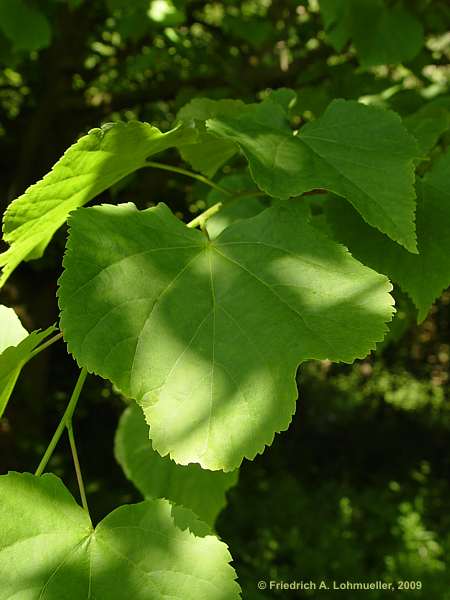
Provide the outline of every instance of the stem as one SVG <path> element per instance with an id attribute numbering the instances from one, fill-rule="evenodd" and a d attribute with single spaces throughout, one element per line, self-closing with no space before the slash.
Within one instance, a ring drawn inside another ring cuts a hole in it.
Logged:
<path id="1" fill-rule="evenodd" d="M 208 219 L 219 211 L 225 204 L 227 205 L 236 200 L 246 197 L 261 197 L 266 195 L 266 193 L 261 191 L 243 192 L 234 195 L 228 191 L 226 192 L 231 195 L 226 201 L 222 202 L 218 202 L 213 205 L 206 210 L 201 213 L 191 221 L 187 223 L 186 227 L 193 228 L 199 226 L 202 228 Z"/>
<path id="2" fill-rule="evenodd" d="M 65 428 L 72 418 L 75 409 L 87 375 L 87 371 L 84 367 L 80 373 L 68 405 L 52 438 L 35 472 L 35 476 L 41 476 L 54 451 L 57 444 Z"/>
<path id="3" fill-rule="evenodd" d="M 202 227 L 209 218 L 220 210 L 223 204 L 222 202 L 218 202 L 203 212 L 188 223 L 187 222 L 187 227 L 194 228 L 198 226 Z"/>
<path id="4" fill-rule="evenodd" d="M 146 161 L 144 166 L 147 166 L 163 170 L 172 172 L 190 177 L 199 181 L 209 186 L 218 191 L 227 195 L 233 195 L 230 191 L 220 186 L 212 181 L 206 177 L 200 174 L 178 167 L 157 162 L 150 161 Z"/>
<path id="5" fill-rule="evenodd" d="M 90 516 L 82 475 L 76 445 L 72 424 L 72 420 L 70 419 L 67 424 L 67 429 L 75 470 L 83 508 L 87 513 Z"/>
<path id="6" fill-rule="evenodd" d="M 63 334 L 60 332 L 36 348 L 34 351 L 30 353 L 30 355 L 29 359 L 31 359 L 42 351 L 46 349 L 50 346 L 57 341 L 62 338 Z"/>

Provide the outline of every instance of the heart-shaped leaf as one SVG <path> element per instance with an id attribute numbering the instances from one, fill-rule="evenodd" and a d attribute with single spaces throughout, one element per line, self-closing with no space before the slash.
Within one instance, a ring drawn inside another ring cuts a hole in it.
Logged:
<path id="1" fill-rule="evenodd" d="M 233 224 L 211 242 L 199 231 L 187 228 L 164 204 L 139 212 L 134 205 L 104 206 L 78 210 L 70 217 L 70 234 L 58 291 L 61 310 L 61 327 L 68 346 L 80 365 L 113 381 L 124 394 L 140 402 L 151 426 L 152 446 L 163 456 L 170 452 L 171 458 L 182 464 L 197 462 L 208 469 L 234 470 L 245 456 L 251 459 L 273 441 L 274 433 L 287 428 L 294 412 L 297 393 L 295 378 L 298 363 L 310 358 L 349 361 L 365 356 L 383 336 L 393 311 L 389 280 L 358 263 L 345 249 L 321 234 L 306 222 L 306 212 L 301 204 L 280 204 L 253 218 Z"/>
<path id="2" fill-rule="evenodd" d="M 78 506 L 59 478 L 49 473 L 40 477 L 22 473 L 10 473 L 0 477 L 0 600 L 75 600 L 87 598 L 102 600 L 167 600 L 238 600 L 240 596 L 239 587 L 235 581 L 235 572 L 229 564 L 231 557 L 225 544 L 208 533 L 208 527 L 197 520 L 190 511 L 173 506 L 166 500 L 149 500 L 138 504 L 122 506 L 112 512 L 93 529 L 87 513 Z"/>

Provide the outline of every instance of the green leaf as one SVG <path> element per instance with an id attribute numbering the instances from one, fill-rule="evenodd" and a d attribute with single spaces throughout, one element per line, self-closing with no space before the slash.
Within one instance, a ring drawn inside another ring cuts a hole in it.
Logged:
<path id="1" fill-rule="evenodd" d="M 0 305 L 0 419 L 5 410 L 17 380 L 23 367 L 31 357 L 31 354 L 43 340 L 51 334 L 56 329 L 52 326 L 44 331 L 35 331 L 29 334 L 23 326 L 15 313 L 12 309 Z"/>
<path id="2" fill-rule="evenodd" d="M 336 51 L 341 52 L 349 41 L 351 36 L 353 20 L 352 18 L 353 8 L 351 0 L 341 0 L 337 2 L 334 0 L 320 0 L 320 10 L 322 18 L 324 22 L 327 38 Z"/>
<path id="3" fill-rule="evenodd" d="M 265 101 L 273 102 L 280 105 L 284 112 L 288 115 L 297 102 L 297 93 L 293 89 L 289 88 L 279 88 L 271 91 L 269 95 Z"/>
<path id="4" fill-rule="evenodd" d="M 238 146 L 229 140 L 220 139 L 207 133 L 204 123 L 208 119 L 217 115 L 232 115 L 245 109 L 246 105 L 241 100 L 221 100 L 217 101 L 204 98 L 196 98 L 180 109 L 177 115 L 177 120 L 185 123 L 196 122 L 199 134 L 197 139 L 191 144 L 183 146 L 180 150 L 182 158 L 196 170 L 204 174 L 208 177 L 213 177 L 220 168 L 238 152 Z"/>
<path id="5" fill-rule="evenodd" d="M 432 102 L 425 105 L 413 114 L 406 117 L 403 122 L 410 133 L 417 139 L 420 152 L 423 156 L 428 155 L 443 134 L 450 129 L 450 110 L 446 107 Z"/>
<path id="6" fill-rule="evenodd" d="M 416 251 L 414 216 L 415 206 L 414 175 L 414 159 L 419 155 L 416 142 L 403 126 L 399 117 L 395 113 L 360 104 L 354 101 L 334 100 L 321 118 L 304 126 L 296 137 L 290 130 L 279 107 L 272 103 L 250 107 L 242 114 L 212 118 L 207 121 L 208 130 L 239 145 L 248 159 L 251 173 L 258 186 L 272 197 L 286 198 L 319 188 L 324 188 L 346 198 L 361 214 L 368 223 L 384 232 L 412 252 Z"/>
<path id="7" fill-rule="evenodd" d="M 141 212 L 132 205 L 106 206 L 78 210 L 70 217 L 70 234 L 58 291 L 63 335 L 79 364 L 112 381 L 127 396 L 141 403 L 151 428 L 153 448 L 163 456 L 169 453 L 180 464 L 196 462 L 208 469 L 234 470 L 245 457 L 252 458 L 272 442 L 275 432 L 287 429 L 294 411 L 297 394 L 295 379 L 298 363 L 311 358 L 350 362 L 367 354 L 384 335 L 393 310 L 389 281 L 354 260 L 345 249 L 323 236 L 307 223 L 304 207 L 294 202 L 267 209 L 256 217 L 231 225 L 215 240 L 209 241 L 200 231 L 187 228 L 162 204 Z"/>
<path id="8" fill-rule="evenodd" d="M 166 133 L 161 132 L 147 123 L 131 122 L 109 124 L 91 131 L 70 147 L 49 173 L 40 181 L 27 189 L 24 194 L 10 204 L 4 216 L 3 226 L 4 240 L 12 246 L 0 256 L 0 265 L 3 269 L 0 283 L 1 287 L 21 261 L 40 257 L 57 229 L 64 224 L 71 211 L 85 204 L 129 174 L 138 169 L 144 167 L 147 158 L 170 147 L 184 144 L 196 139 L 196 132 L 190 127 L 179 127 Z"/>
<path id="9" fill-rule="evenodd" d="M 247 173 L 238 173 L 223 177 L 218 183 L 223 188 L 228 190 L 234 194 L 232 198 L 228 195 L 215 189 L 211 190 L 206 199 L 207 206 L 210 207 L 219 202 L 225 203 L 221 210 L 208 219 L 206 226 L 208 233 L 211 238 L 215 238 L 232 223 L 238 221 L 252 217 L 260 213 L 263 209 L 267 207 L 267 198 L 264 199 L 257 195 L 259 191 L 252 179 Z"/>
<path id="10" fill-rule="evenodd" d="M 46 16 L 30 3 L 23 0 L 0 0 L 0 28 L 7 37 L 11 40 L 15 51 L 33 51 L 49 46 L 51 39 L 51 28 Z"/>
<path id="11" fill-rule="evenodd" d="M 381 0 L 320 0 L 320 7 L 328 39 L 336 50 L 341 52 L 350 39 L 353 41 L 361 66 L 368 67 L 383 64 L 392 64 L 401 63 L 412 59 L 418 54 L 424 43 L 423 27 L 418 19 L 401 5 L 389 6 Z"/>
<path id="12" fill-rule="evenodd" d="M 167 600 L 235 600 L 240 598 L 239 587 L 235 581 L 235 572 L 229 564 L 231 557 L 225 544 L 212 535 L 197 535 L 191 532 L 189 512 L 173 508 L 167 500 L 154 500 L 120 507 L 108 515 L 93 529 L 87 513 L 79 507 L 61 481 L 51 473 L 38 477 L 29 474 L 13 472 L 0 477 L 0 600 L 18 599 L 26 600 L 69 600 L 86 598 L 110 600 Z M 199 530 L 198 521 L 194 520 L 192 529 Z"/>
<path id="13" fill-rule="evenodd" d="M 149 435 L 149 430 L 141 409 L 134 403 L 124 411 L 120 420 L 115 439 L 115 454 L 126 475 L 136 486 L 146 498 L 164 498 L 190 509 L 209 525 L 213 525 L 219 513 L 226 504 L 225 492 L 238 482 L 238 472 L 225 473 L 218 471 L 210 471 L 202 469 L 199 465 L 180 466 L 167 457 L 162 458 L 158 453 L 153 450 Z"/>
<path id="14" fill-rule="evenodd" d="M 0 355 L 0 416 L 1 418 L 6 408 L 18 378 L 23 367 L 30 359 L 32 353 L 45 338 L 54 331 L 53 326 L 41 332 L 36 331 L 32 333 L 16 346 L 12 346 L 3 351 Z"/>
<path id="15" fill-rule="evenodd" d="M 259 114 L 274 126 L 284 128 L 288 126 L 288 113 L 296 98 L 296 93 L 292 90 L 284 87 L 274 91 L 260 104 L 246 104 L 239 100 L 213 100 L 205 98 L 195 98 L 178 111 L 177 120 L 183 123 L 195 122 L 199 134 L 198 138 L 194 144 L 184 146 L 181 150 L 181 157 L 197 170 L 212 178 L 219 169 L 237 153 L 239 148 L 234 142 L 226 139 L 220 139 L 215 135 L 208 133 L 205 125 L 210 118 L 233 118 L 237 113 L 242 117 L 253 112 L 257 108 Z"/>
<path id="16" fill-rule="evenodd" d="M 28 335 L 28 331 L 24 328 L 14 310 L 0 304 L 0 353 L 10 346 L 14 346 L 21 342 Z"/>
<path id="17" fill-rule="evenodd" d="M 417 212 L 418 256 L 407 252 L 382 234 L 366 225 L 355 211 L 336 197 L 327 203 L 326 208 L 327 218 L 338 240 L 345 244 L 355 257 L 376 270 L 389 276 L 410 296 L 419 311 L 418 320 L 422 321 L 426 316 L 433 302 L 450 283 L 450 182 L 449 178 L 450 164 L 449 150 L 418 183 L 419 194 Z"/>

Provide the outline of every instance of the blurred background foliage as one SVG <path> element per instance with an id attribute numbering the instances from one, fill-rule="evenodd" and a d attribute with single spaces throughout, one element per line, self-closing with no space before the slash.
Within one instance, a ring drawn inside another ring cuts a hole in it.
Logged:
<path id="1" fill-rule="evenodd" d="M 0 0 L 0 209 L 48 171 L 68 145 L 91 128 L 108 121 L 142 119 L 164 130 L 171 126 L 179 109 L 193 97 L 259 99 L 275 88 L 290 87 L 299 95 L 291 115 L 294 129 L 319 116 L 333 97 L 351 98 L 395 109 L 434 157 L 448 146 L 450 118 L 449 74 L 450 38 L 450 6 L 446 0 L 258 0 L 203 2 L 191 0 Z M 309 362 L 300 368 L 298 412 L 288 432 L 277 436 L 273 446 L 251 463 L 243 464 L 239 484 L 229 492 L 229 504 L 219 517 L 216 530 L 230 546 L 246 599 L 280 597 L 289 592 L 258 592 L 257 580 L 422 580 L 422 592 L 407 592 L 414 597 L 441 600 L 450 598 L 448 558 L 450 554 L 449 467 L 448 442 L 450 419 L 448 373 L 450 349 L 449 292 L 444 294 L 423 324 L 416 326 L 414 309 L 408 298 L 395 289 L 398 312 L 388 339 L 370 357 L 351 366 Z M 0 469 L 33 470 L 60 416 L 77 370 L 60 344 L 28 366 L 5 418 L 0 423 Z M 114 432 L 125 403 L 106 382 L 91 377 L 77 415 L 77 429 L 91 508 L 97 520 L 119 503 L 139 500 L 139 493 L 129 484 L 112 456 Z M 2 291 L 0 301 L 14 307 L 29 330 L 57 321 L 56 286 L 66 232 L 57 233 L 44 258 L 21 266 Z M 133 201 L 142 208 L 164 200 L 184 219 L 212 203 L 205 188 L 180 176 L 149 170 L 131 177 L 100 197 L 99 201 Z M 62 443 L 49 466 L 77 491 L 67 449 Z M 295 597 L 329 598 L 329 592 L 295 592 Z M 219 175 L 242 174 L 238 158 Z M 181 164 L 175 152 L 165 157 L 166 163 Z M 371 597 L 384 599 L 386 592 L 372 592 Z M 345 598 L 353 598 L 356 592 L 345 592 Z"/>

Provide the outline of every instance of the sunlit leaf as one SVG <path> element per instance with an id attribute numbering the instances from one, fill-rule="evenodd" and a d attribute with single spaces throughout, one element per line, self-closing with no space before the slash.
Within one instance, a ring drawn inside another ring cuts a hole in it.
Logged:
<path id="1" fill-rule="evenodd" d="M 240 598 L 239 588 L 235 580 L 235 572 L 229 564 L 231 557 L 225 544 L 212 535 L 206 534 L 207 526 L 203 526 L 185 510 L 172 507 L 167 500 L 149 500 L 136 504 L 119 507 L 107 516 L 93 529 L 87 513 L 78 506 L 59 478 L 51 474 L 36 477 L 30 474 L 13 472 L 0 477 L 0 600 L 18 599 L 31 600 L 72 600 L 85 598 L 115 600 L 236 600 Z"/>
<path id="2" fill-rule="evenodd" d="M 70 351 L 81 365 L 113 381 L 123 393 L 141 403 L 151 428 L 152 446 L 163 456 L 169 453 L 180 464 L 196 462 L 209 469 L 234 470 L 244 457 L 252 458 L 272 442 L 275 432 L 287 429 L 294 411 L 297 394 L 295 376 L 298 363 L 311 358 L 350 362 L 367 354 L 384 335 L 393 310 L 388 280 L 360 264 L 339 246 L 308 225 L 302 205 L 293 202 L 268 209 L 257 216 L 231 225 L 216 240 L 209 241 L 200 231 L 189 229 L 163 205 L 140 212 L 133 205 L 105 206 L 77 210 L 70 218 L 70 233 L 58 295 L 61 309 L 61 326 Z"/>
<path id="3" fill-rule="evenodd" d="M 91 131 L 71 146 L 53 168 L 42 180 L 28 188 L 25 193 L 10 204 L 3 218 L 3 240 L 12 246 L 0 256 L 0 265 L 3 269 L 0 279 L 1 287 L 21 261 L 40 257 L 56 231 L 66 220 L 71 211 L 85 204 L 127 175 L 144 166 L 147 158 L 170 147 L 184 144 L 196 138 L 196 132 L 190 127 L 176 128 L 164 134 L 147 123 L 135 122 L 109 124 Z"/>
<path id="4" fill-rule="evenodd" d="M 53 326 L 43 331 L 35 331 L 29 334 L 22 325 L 19 319 L 13 310 L 4 306 L 0 305 L 0 417 L 2 417 L 11 395 L 17 380 L 23 367 L 31 357 L 32 352 L 36 349 L 39 344 L 55 330 Z"/>
<path id="5" fill-rule="evenodd" d="M 0 353 L 10 346 L 15 346 L 24 339 L 28 335 L 28 331 L 23 326 L 19 318 L 13 309 L 0 305 Z"/>

